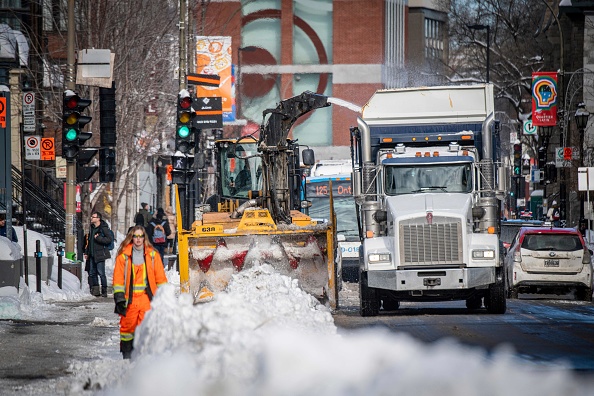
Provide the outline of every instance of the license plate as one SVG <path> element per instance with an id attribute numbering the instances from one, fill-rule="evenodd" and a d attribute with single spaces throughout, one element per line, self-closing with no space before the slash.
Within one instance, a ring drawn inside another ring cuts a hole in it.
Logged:
<path id="1" fill-rule="evenodd" d="M 546 261 L 545 259 L 544 266 L 547 267 L 559 267 L 559 259 L 547 259 Z"/>

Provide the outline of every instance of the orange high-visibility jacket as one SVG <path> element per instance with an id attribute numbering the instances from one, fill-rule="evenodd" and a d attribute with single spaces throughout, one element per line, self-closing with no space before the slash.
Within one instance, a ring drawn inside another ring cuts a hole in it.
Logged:
<path id="1" fill-rule="evenodd" d="M 132 253 L 132 243 L 124 248 L 123 253 L 117 256 L 113 276 L 113 288 L 114 293 L 120 292 L 124 292 L 127 305 L 131 302 L 130 289 L 130 284 L 133 272 Z M 160 255 L 155 249 L 145 247 L 144 256 L 146 265 L 148 282 L 147 293 L 150 299 L 155 295 L 158 287 L 166 283 L 167 280 Z"/>

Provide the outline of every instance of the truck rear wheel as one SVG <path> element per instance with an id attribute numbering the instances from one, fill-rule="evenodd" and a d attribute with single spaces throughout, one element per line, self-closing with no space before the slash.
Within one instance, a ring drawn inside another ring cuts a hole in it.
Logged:
<path id="1" fill-rule="evenodd" d="M 363 317 L 376 316 L 379 314 L 380 302 L 377 293 L 376 289 L 368 287 L 367 272 L 361 272 L 360 275 L 359 289 L 360 293 L 360 315 Z"/>
<path id="2" fill-rule="evenodd" d="M 493 314 L 504 314 L 506 311 L 506 298 L 505 283 L 503 277 L 503 270 L 498 268 L 496 275 L 496 283 L 489 285 L 489 290 L 485 297 L 485 304 L 488 313 Z"/>

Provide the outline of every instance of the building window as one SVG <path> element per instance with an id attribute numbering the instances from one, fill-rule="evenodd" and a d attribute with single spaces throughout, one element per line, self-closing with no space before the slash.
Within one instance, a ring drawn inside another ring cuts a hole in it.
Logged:
<path id="1" fill-rule="evenodd" d="M 444 22 L 435 19 L 425 18 L 425 54 L 426 58 L 439 59 L 443 59 L 444 53 L 444 41 L 443 37 L 444 31 Z"/>

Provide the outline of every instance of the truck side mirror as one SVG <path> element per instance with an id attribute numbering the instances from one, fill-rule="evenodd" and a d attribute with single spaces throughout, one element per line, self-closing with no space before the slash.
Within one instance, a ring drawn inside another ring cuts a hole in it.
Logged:
<path id="1" fill-rule="evenodd" d="M 302 157 L 304 165 L 309 166 L 314 165 L 315 163 L 315 155 L 313 150 L 311 149 L 304 149 L 302 152 Z"/>

